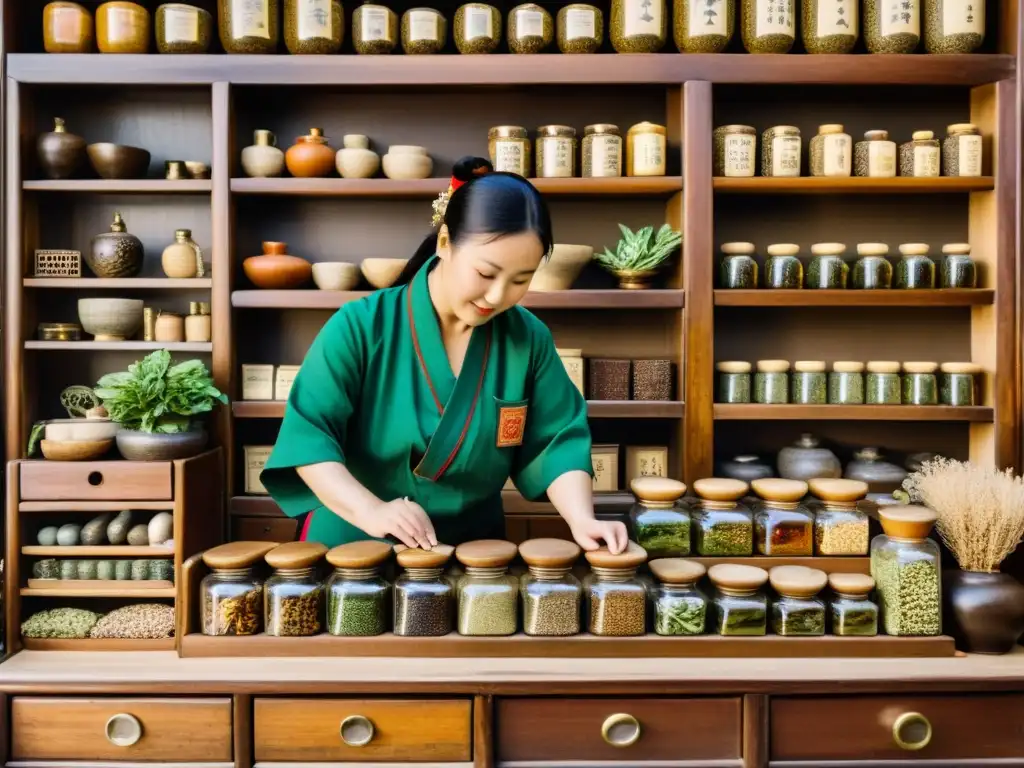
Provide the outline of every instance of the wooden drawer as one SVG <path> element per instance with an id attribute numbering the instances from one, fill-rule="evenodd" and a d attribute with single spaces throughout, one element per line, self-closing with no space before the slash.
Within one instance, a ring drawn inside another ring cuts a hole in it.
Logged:
<path id="1" fill-rule="evenodd" d="M 773 698 L 770 710 L 771 757 L 773 761 L 808 761 L 809 766 L 824 760 L 959 760 L 1019 757 L 1024 754 L 1024 731 L 1020 725 L 1024 707 L 1024 696 L 1015 694 L 912 696 L 857 696 L 794 698 Z M 930 724 L 931 736 L 925 747 L 913 748 L 927 733 Z M 897 740 L 897 733 L 906 745 L 901 747 Z M 924 717 L 926 722 L 915 717 L 914 712 Z"/>
<path id="2" fill-rule="evenodd" d="M 254 756 L 256 761 L 263 761 L 458 762 L 471 760 L 471 701 L 452 700 L 330 699 L 293 699 L 259 698 L 254 702 Z"/>
<path id="3" fill-rule="evenodd" d="M 229 698 L 158 698 L 14 697 L 11 706 L 11 760 L 102 760 L 192 762 L 229 762 L 233 760 L 232 741 L 232 707 Z"/>
<path id="4" fill-rule="evenodd" d="M 20 495 L 23 500 L 172 500 L 172 466 L 170 462 L 97 461 L 93 462 L 71 462 L 27 461 L 20 464 Z"/>
<path id="5" fill-rule="evenodd" d="M 298 535 L 298 519 L 283 517 L 232 517 L 232 541 L 264 541 L 285 543 L 295 541 Z"/>
<path id="6" fill-rule="evenodd" d="M 741 758 L 741 700 L 737 698 L 626 698 L 592 699 L 583 698 L 503 699 L 496 704 L 497 757 L 500 763 L 527 761 L 620 761 L 633 766 L 639 761 L 725 760 Z M 636 724 L 639 724 L 639 737 L 629 743 L 636 734 Z"/>

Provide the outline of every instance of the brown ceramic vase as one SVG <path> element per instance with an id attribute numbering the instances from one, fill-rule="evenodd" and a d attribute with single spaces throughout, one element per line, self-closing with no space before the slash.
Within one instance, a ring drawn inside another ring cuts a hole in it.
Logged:
<path id="1" fill-rule="evenodd" d="M 54 120 L 55 126 L 53 131 L 40 134 L 37 140 L 37 150 L 40 167 L 47 178 L 56 180 L 73 178 L 82 169 L 86 155 L 85 140 L 81 137 L 67 131 L 64 120 L 57 116 Z"/>
<path id="2" fill-rule="evenodd" d="M 336 159 L 335 151 L 330 148 L 327 138 L 322 135 L 322 130 L 318 128 L 311 128 L 309 135 L 297 137 L 296 143 L 289 148 L 285 154 L 286 167 L 292 176 L 308 178 L 329 176 L 334 170 Z"/>
<path id="3" fill-rule="evenodd" d="M 1024 632 L 1024 587 L 1009 574 L 974 572 L 957 569 L 945 571 L 943 575 L 943 595 L 948 626 L 951 635 L 955 638 L 958 649 L 966 652 L 984 654 L 1004 654 L 1012 650 Z"/>
<path id="4" fill-rule="evenodd" d="M 285 242 L 263 241 L 263 254 L 247 258 L 243 262 L 243 269 L 248 279 L 259 288 L 284 290 L 298 288 L 310 280 L 312 273 L 312 265 L 301 257 L 286 254 L 287 246 Z"/>

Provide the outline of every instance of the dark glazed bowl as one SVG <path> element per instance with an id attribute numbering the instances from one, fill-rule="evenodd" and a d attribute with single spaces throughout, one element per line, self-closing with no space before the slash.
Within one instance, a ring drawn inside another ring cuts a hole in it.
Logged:
<path id="1" fill-rule="evenodd" d="M 103 142 L 87 145 L 87 154 L 94 169 L 101 178 L 108 179 L 137 179 L 146 178 L 151 156 L 149 151 L 140 148 Z"/>

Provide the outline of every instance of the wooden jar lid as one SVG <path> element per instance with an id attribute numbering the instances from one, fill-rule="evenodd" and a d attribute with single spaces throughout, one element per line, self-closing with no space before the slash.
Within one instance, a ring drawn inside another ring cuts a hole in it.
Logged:
<path id="1" fill-rule="evenodd" d="M 837 361 L 833 363 L 833 371 L 837 373 L 860 373 L 864 371 L 865 365 L 863 362 L 857 361 Z"/>
<path id="2" fill-rule="evenodd" d="M 410 548 L 403 544 L 396 544 L 394 548 L 397 562 L 402 568 L 439 568 L 445 566 L 454 552 L 456 547 L 444 544 L 435 545 L 429 550 L 418 548 Z"/>
<path id="3" fill-rule="evenodd" d="M 799 245 L 790 243 L 779 243 L 777 244 L 771 244 L 766 247 L 766 252 L 771 256 L 796 256 L 799 252 Z"/>
<path id="4" fill-rule="evenodd" d="M 749 486 L 745 481 L 729 478 L 705 478 L 694 481 L 693 488 L 694 492 L 703 499 L 710 501 L 736 501 L 748 492 Z"/>
<path id="5" fill-rule="evenodd" d="M 521 557 L 528 566 L 543 568 L 566 568 L 572 566 L 579 557 L 581 549 L 575 542 L 563 539 L 549 538 L 538 538 L 525 541 L 520 544 L 518 550 Z"/>
<path id="6" fill-rule="evenodd" d="M 327 551 L 326 558 L 329 564 L 337 568 L 360 569 L 375 567 L 385 561 L 390 555 L 392 551 L 392 546 L 385 542 L 369 540 L 346 543 L 335 547 Z"/>
<path id="7" fill-rule="evenodd" d="M 698 562 L 681 558 L 659 558 L 649 562 L 650 569 L 659 581 L 669 584 L 690 584 L 695 582 L 705 575 L 706 571 L 705 566 Z"/>
<path id="8" fill-rule="evenodd" d="M 927 255 L 929 251 L 929 245 L 924 243 L 905 243 L 898 246 L 900 253 L 904 255 Z M 931 136 L 926 137 L 931 139 Z M 932 132 L 925 132 L 930 134 Z"/>
<path id="9" fill-rule="evenodd" d="M 797 503 L 806 496 L 808 489 L 808 483 L 799 480 L 775 478 L 762 478 L 751 481 L 751 487 L 758 496 L 766 500 L 785 503 Z"/>
<path id="10" fill-rule="evenodd" d="M 456 557 L 464 566 L 482 568 L 493 568 L 507 566 L 516 556 L 518 549 L 515 544 L 507 541 L 494 539 L 485 539 L 467 542 L 459 545 L 454 552 Z"/>
<path id="11" fill-rule="evenodd" d="M 827 574 L 819 569 L 796 565 L 787 565 L 770 568 L 769 576 L 772 587 L 781 595 L 793 597 L 810 597 L 819 593 L 827 583 Z"/>
<path id="12" fill-rule="evenodd" d="M 982 372 L 982 368 L 979 364 L 967 362 L 947 362 L 941 364 L 940 369 L 943 373 L 954 374 L 967 374 L 976 375 Z"/>
<path id="13" fill-rule="evenodd" d="M 296 541 L 282 544 L 269 551 L 265 556 L 265 562 L 274 568 L 291 569 L 298 569 L 310 567 L 319 561 L 327 551 L 327 547 L 321 543 Z"/>
<path id="14" fill-rule="evenodd" d="M 746 361 L 721 361 L 716 364 L 716 368 L 719 372 L 726 373 L 741 374 L 750 372 L 752 368 L 751 363 Z"/>
<path id="15" fill-rule="evenodd" d="M 596 550 L 586 551 L 585 556 L 590 565 L 602 568 L 635 568 L 644 563 L 647 557 L 647 551 L 634 541 L 628 541 L 626 549 L 618 554 L 611 554 L 605 544 Z"/>
<path id="16" fill-rule="evenodd" d="M 861 243 L 857 245 L 857 251 L 859 255 L 868 255 L 883 256 L 887 254 L 889 250 L 888 244 L 882 243 Z"/>
<path id="17" fill-rule="evenodd" d="M 794 371 L 808 373 L 820 373 L 826 371 L 826 365 L 825 361 L 818 361 L 805 360 L 801 361 L 795 361 L 793 364 Z"/>
<path id="18" fill-rule="evenodd" d="M 250 567 L 279 545 L 275 542 L 253 541 L 236 541 L 216 546 L 202 553 L 202 558 L 204 563 L 212 569 L 223 570 L 237 569 Z"/>
<path id="19" fill-rule="evenodd" d="M 862 481 L 849 479 L 827 478 L 815 478 L 808 481 L 809 488 L 814 496 L 824 501 L 847 503 L 856 501 L 865 497 L 868 491 L 868 484 Z"/>
<path id="20" fill-rule="evenodd" d="M 768 579 L 768 572 L 759 567 L 739 564 L 715 564 L 708 571 L 708 577 L 718 586 L 726 589 L 745 590 L 755 590 L 761 587 Z"/>
<path id="21" fill-rule="evenodd" d="M 740 242 L 728 242 L 720 244 L 720 249 L 723 254 L 730 255 L 751 255 L 755 253 L 755 244 L 750 242 Z"/>
<path id="22" fill-rule="evenodd" d="M 943 245 L 941 251 L 945 254 L 970 254 L 971 250 L 970 244 L 966 243 L 949 243 Z"/>
<path id="23" fill-rule="evenodd" d="M 895 538 L 912 539 L 923 539 L 927 537 L 937 518 L 936 512 L 926 507 L 918 505 L 894 505 L 886 507 L 879 507 L 878 515 L 884 531 L 887 535 Z"/>
<path id="24" fill-rule="evenodd" d="M 758 360 L 756 364 L 757 371 L 768 373 L 783 373 L 788 371 L 790 367 L 790 363 L 786 360 L 770 359 Z"/>
<path id="25" fill-rule="evenodd" d="M 834 591 L 841 594 L 854 595 L 866 595 L 875 587 L 875 581 L 871 576 L 866 574 L 852 573 L 831 573 L 828 578 L 829 584 Z"/>
<path id="26" fill-rule="evenodd" d="M 899 361 L 867 361 L 866 368 L 869 373 L 892 374 L 899 373 L 901 367 Z"/>
<path id="27" fill-rule="evenodd" d="M 915 361 L 911 362 L 903 362 L 903 368 L 906 373 L 929 374 L 934 373 L 938 368 L 938 363 L 927 361 Z"/>
<path id="28" fill-rule="evenodd" d="M 814 255 L 837 255 L 846 252 L 846 244 L 835 242 L 827 242 L 825 243 L 816 243 L 811 245 L 811 253 Z M 839 126 L 839 133 L 843 128 Z"/>
<path id="29" fill-rule="evenodd" d="M 670 503 L 675 502 L 686 493 L 686 485 L 680 481 L 668 478 L 646 476 L 633 478 L 630 483 L 631 490 L 636 497 L 642 501 Z"/>

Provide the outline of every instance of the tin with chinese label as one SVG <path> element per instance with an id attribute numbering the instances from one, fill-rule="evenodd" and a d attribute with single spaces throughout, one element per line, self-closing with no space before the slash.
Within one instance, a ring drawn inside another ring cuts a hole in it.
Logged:
<path id="1" fill-rule="evenodd" d="M 932 131 L 926 130 L 913 132 L 911 141 L 901 144 L 899 152 L 899 176 L 926 177 L 938 177 L 940 173 L 940 146 Z"/>
<path id="2" fill-rule="evenodd" d="M 811 175 L 829 177 L 850 177 L 852 169 L 852 140 L 849 134 L 845 133 L 841 124 L 828 124 L 819 126 L 818 134 L 811 138 L 809 149 Z"/>
<path id="3" fill-rule="evenodd" d="M 571 126 L 559 125 L 546 125 L 538 127 L 536 142 L 536 176 L 540 178 L 570 178 L 575 176 L 576 132 Z"/>
<path id="4" fill-rule="evenodd" d="M 744 48 L 751 54 L 784 54 L 790 51 L 795 41 L 795 0 L 741 0 L 741 29 Z"/>
<path id="5" fill-rule="evenodd" d="M 761 169 L 762 176 L 781 177 L 799 177 L 801 173 L 801 153 L 802 147 L 800 130 L 797 126 L 779 125 L 765 130 L 762 135 L 761 150 L 762 154 Z"/>
<path id="6" fill-rule="evenodd" d="M 736 0 L 674 0 L 673 5 L 673 37 L 679 51 L 685 53 L 718 53 L 724 51 L 734 35 L 736 12 Z"/>
<path id="7" fill-rule="evenodd" d="M 622 138 L 618 127 L 613 124 L 593 124 L 585 127 L 582 143 L 582 177 L 618 177 L 622 175 Z"/>
<path id="8" fill-rule="evenodd" d="M 924 27 L 925 49 L 929 54 L 965 54 L 975 52 L 984 42 L 986 23 L 986 0 L 924 0 Z"/>
<path id="9" fill-rule="evenodd" d="M 532 151 L 527 129 L 521 126 L 509 125 L 491 127 L 488 133 L 488 146 L 490 158 L 495 171 L 515 173 L 525 177 L 529 176 L 532 166 Z"/>
<path id="10" fill-rule="evenodd" d="M 713 175 L 721 177 L 754 177 L 756 169 L 756 129 L 748 125 L 724 125 L 713 129 Z"/>
<path id="11" fill-rule="evenodd" d="M 656 53 L 666 44 L 668 30 L 668 17 L 667 0 L 612 0 L 610 19 L 610 39 L 617 53 Z"/>
<path id="12" fill-rule="evenodd" d="M 921 31 L 921 0 L 863 0 L 864 40 L 869 53 L 879 53 L 902 54 L 913 53 L 919 44 Z"/>
<path id="13" fill-rule="evenodd" d="M 982 175 L 983 146 L 980 130 L 974 124 L 964 123 L 947 126 L 947 134 L 942 143 L 942 173 L 946 176 L 971 177 L 978 177 Z"/>
<path id="14" fill-rule="evenodd" d="M 854 148 L 853 175 L 860 177 L 895 177 L 897 165 L 896 160 L 897 151 L 895 142 L 889 139 L 888 130 L 869 130 L 864 133 L 864 140 L 857 142 Z"/>
<path id="15" fill-rule="evenodd" d="M 666 130 L 664 126 L 644 121 L 632 126 L 627 133 L 626 158 L 627 176 L 635 177 L 652 176 L 664 176 L 666 172 Z"/>

